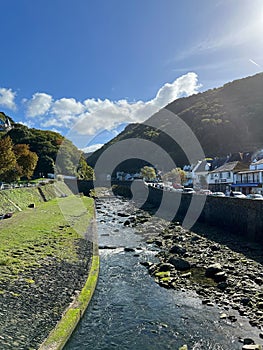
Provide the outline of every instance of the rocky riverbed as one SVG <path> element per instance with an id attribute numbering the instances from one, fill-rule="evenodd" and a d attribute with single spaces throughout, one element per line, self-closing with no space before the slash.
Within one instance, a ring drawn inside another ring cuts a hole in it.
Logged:
<path id="1" fill-rule="evenodd" d="M 40 267 L 28 270 L 17 278 L 11 279 L 6 278 L 0 280 L 0 350 L 15 350 L 38 349 L 39 346 L 54 327 L 64 311 L 74 298 L 85 282 L 91 261 L 92 249 L 92 243 L 84 239 L 78 239 L 76 243 L 77 258 L 75 262 L 69 262 L 52 258 L 52 257 L 39 261 Z"/>
<path id="2" fill-rule="evenodd" d="M 253 243 L 249 243 L 241 238 L 213 227 L 198 226 L 192 231 L 184 229 L 179 222 L 169 224 L 163 220 L 145 214 L 145 217 L 127 219 L 126 225 L 136 225 L 135 220 L 143 225 L 138 226 L 138 234 L 148 234 L 147 243 L 159 248 L 157 255 L 159 263 L 142 262 L 159 285 L 166 288 L 172 288 L 178 290 L 188 290 L 195 291 L 202 299 L 202 303 L 208 306 L 219 305 L 222 311 L 219 317 L 233 323 L 237 321 L 237 317 L 232 310 L 236 310 L 240 317 L 248 319 L 250 324 L 258 330 L 259 339 L 263 339 L 263 248 Z M 240 339 L 243 344 L 243 349 L 260 349 L 259 345 L 255 343 L 253 339 Z"/>

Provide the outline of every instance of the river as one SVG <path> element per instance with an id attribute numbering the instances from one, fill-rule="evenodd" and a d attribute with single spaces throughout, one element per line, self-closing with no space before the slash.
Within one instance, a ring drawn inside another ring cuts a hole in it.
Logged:
<path id="1" fill-rule="evenodd" d="M 191 350 L 240 350 L 243 346 L 238 337 L 256 338 L 257 333 L 246 320 L 239 317 L 236 323 L 220 319 L 219 315 L 223 312 L 219 307 L 203 305 L 200 298 L 196 294 L 187 292 L 181 292 L 160 287 L 148 273 L 147 269 L 139 263 L 143 261 L 155 261 L 155 248 L 145 244 L 145 237 L 135 232 L 136 228 L 123 226 L 126 218 L 118 216 L 118 212 L 132 211 L 130 203 L 118 198 L 114 199 L 102 199 L 98 202 L 97 219 L 99 245 L 105 249 L 100 249 L 101 267 L 99 281 L 92 300 L 83 318 L 66 346 L 64 350 L 120 350 L 156 350 L 177 349 L 186 343 Z M 135 248 L 135 251 L 124 251 L 124 247 Z"/>

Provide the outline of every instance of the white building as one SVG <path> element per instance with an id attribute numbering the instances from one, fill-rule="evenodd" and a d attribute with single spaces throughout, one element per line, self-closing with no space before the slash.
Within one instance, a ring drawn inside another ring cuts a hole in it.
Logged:
<path id="1" fill-rule="evenodd" d="M 236 190 L 241 191 L 246 194 L 253 193 L 263 193 L 263 159 L 250 163 L 249 170 L 242 171 L 239 171 L 235 176 L 235 182 L 233 186 Z"/>
<path id="2" fill-rule="evenodd" d="M 199 189 L 204 189 L 208 188 L 208 172 L 211 166 L 211 163 L 210 163 L 205 160 L 199 160 L 195 166 L 193 166 L 192 174 L 193 188 L 198 190 Z"/>
<path id="3" fill-rule="evenodd" d="M 234 185 L 236 181 L 235 175 L 239 172 L 243 170 L 245 170 L 246 166 L 242 163 L 238 161 L 233 161 L 235 162 L 228 162 L 226 163 L 214 170 L 209 173 L 208 178 L 209 189 L 212 191 L 222 191 L 220 192 L 230 191 L 231 189 Z"/>

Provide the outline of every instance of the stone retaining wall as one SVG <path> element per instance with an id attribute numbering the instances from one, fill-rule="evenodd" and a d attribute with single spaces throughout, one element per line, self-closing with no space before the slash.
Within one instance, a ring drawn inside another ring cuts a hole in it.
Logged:
<path id="1" fill-rule="evenodd" d="M 202 222 L 219 227 L 229 229 L 231 232 L 245 237 L 249 240 L 263 244 L 263 201 L 228 197 L 219 197 L 207 196 L 203 209 L 198 219 L 199 222 Z M 174 192 L 165 193 L 169 199 L 168 204 L 180 199 L 180 205 L 178 211 L 174 214 L 174 218 L 182 220 L 186 214 L 192 198 L 191 194 L 178 194 Z M 154 188 L 149 188 L 148 202 L 157 206 L 159 206 L 162 200 L 162 191 Z M 163 209 L 168 211 L 171 210 L 169 204 Z M 193 195 L 193 196 L 197 198 L 201 195 Z"/>
<path id="2" fill-rule="evenodd" d="M 207 196 L 204 207 L 199 217 L 198 221 L 231 230 L 231 232 L 244 236 L 250 240 L 263 244 L 263 201 L 257 200 L 243 199 L 226 197 L 217 197 Z M 163 213 L 167 212 L 169 217 L 171 209 L 170 203 L 172 203 L 177 200 L 180 200 L 180 205 L 175 214 L 175 219 L 181 219 L 185 217 L 193 195 L 187 194 L 178 194 L 174 192 L 170 192 L 165 195 L 169 198 L 163 206 Z M 159 206 L 162 199 L 162 191 L 153 187 L 149 187 L 149 194 L 147 202 Z M 95 187 L 93 181 L 78 181 L 79 191 L 88 194 L 90 190 Z M 121 189 L 126 187 L 129 192 L 132 182 L 116 181 L 111 183 L 111 185 L 118 185 Z M 96 186 L 102 186 L 109 187 L 109 182 L 101 183 L 100 184 L 96 183 Z M 145 189 L 142 182 L 138 191 L 145 191 Z M 74 187 L 70 182 L 66 182 L 69 187 Z M 118 187 L 115 192 L 118 193 Z M 120 191 L 121 196 L 123 191 Z"/>

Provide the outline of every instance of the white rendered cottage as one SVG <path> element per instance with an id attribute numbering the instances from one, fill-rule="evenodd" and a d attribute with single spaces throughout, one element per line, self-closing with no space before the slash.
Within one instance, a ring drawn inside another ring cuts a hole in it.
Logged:
<path id="1" fill-rule="evenodd" d="M 246 194 L 253 193 L 258 193 L 263 194 L 263 159 L 259 160 L 256 160 L 250 164 L 249 169 L 249 170 L 244 171 L 240 171 L 236 174 L 235 179 L 235 183 L 233 186 L 237 191 L 241 191 Z"/>

